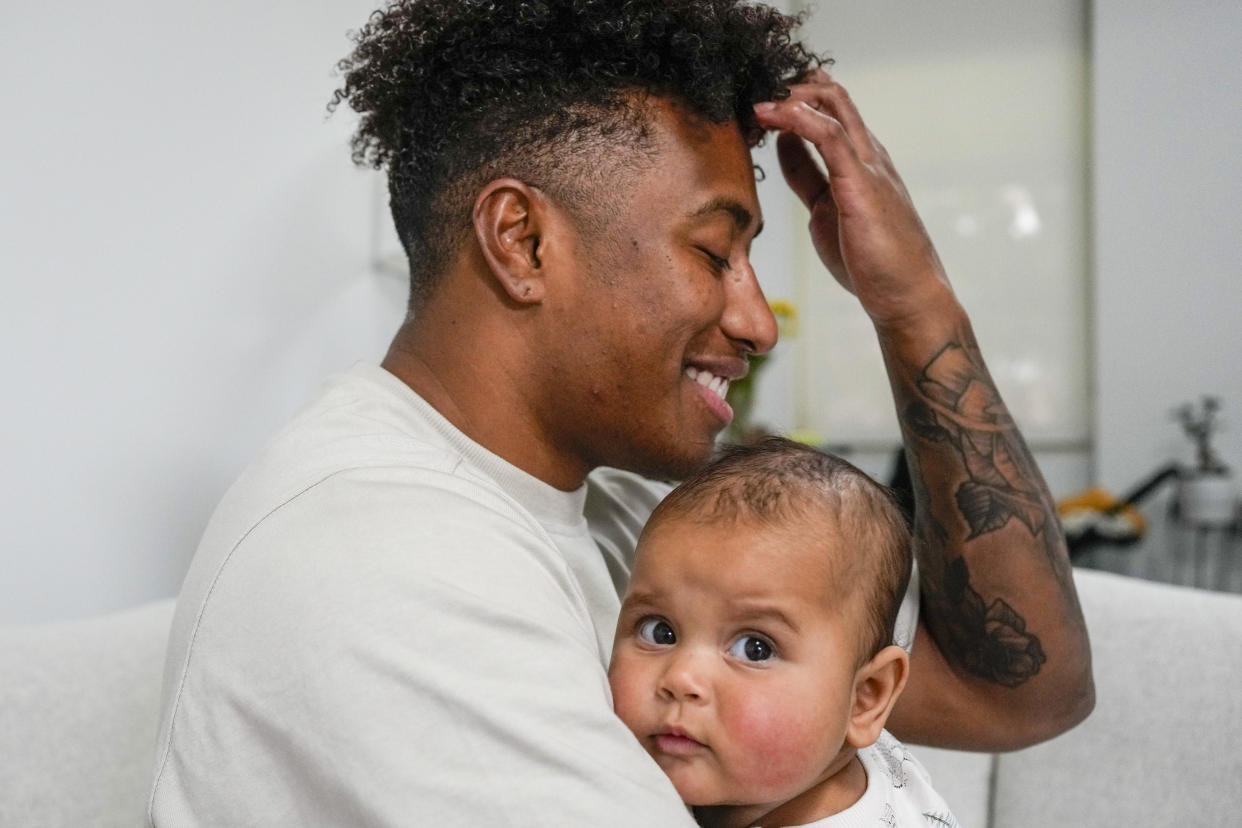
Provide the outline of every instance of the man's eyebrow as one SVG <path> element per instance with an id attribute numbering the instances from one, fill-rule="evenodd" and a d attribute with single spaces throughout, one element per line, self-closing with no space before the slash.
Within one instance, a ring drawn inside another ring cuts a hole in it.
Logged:
<path id="1" fill-rule="evenodd" d="M 717 212 L 724 212 L 729 214 L 738 230 L 742 231 L 748 228 L 754 220 L 754 216 L 747 207 L 734 199 L 726 196 L 719 196 L 710 200 L 689 214 L 689 218 L 697 218 Z M 757 237 L 764 227 L 761 220 L 754 234 Z"/>

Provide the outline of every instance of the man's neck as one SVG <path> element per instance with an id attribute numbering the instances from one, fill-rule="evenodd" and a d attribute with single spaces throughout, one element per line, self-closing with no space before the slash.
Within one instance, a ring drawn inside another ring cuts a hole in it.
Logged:
<path id="1" fill-rule="evenodd" d="M 508 462 L 557 489 L 570 492 L 582 485 L 590 468 L 556 452 L 514 382 L 518 374 L 502 362 L 503 345 L 493 345 L 486 333 L 457 330 L 454 340 L 434 333 L 445 326 L 408 320 L 395 337 L 381 366 L 406 384 L 463 434 Z"/>

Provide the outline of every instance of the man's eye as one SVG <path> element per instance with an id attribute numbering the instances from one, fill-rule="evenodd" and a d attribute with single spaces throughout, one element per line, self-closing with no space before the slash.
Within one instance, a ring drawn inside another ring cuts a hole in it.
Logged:
<path id="1" fill-rule="evenodd" d="M 729 654 L 736 658 L 751 662 L 761 662 L 771 659 L 775 654 L 774 649 L 769 642 L 755 635 L 744 635 L 736 639 L 729 649 Z"/>
<path id="2" fill-rule="evenodd" d="M 709 260 L 713 267 L 719 271 L 729 270 L 730 266 L 728 258 L 715 255 L 709 250 L 705 248 L 699 248 Z"/>
<path id="3" fill-rule="evenodd" d="M 647 643 L 659 646 L 670 646 L 676 642 L 676 636 L 670 624 L 663 619 L 657 618 L 645 619 L 640 625 L 638 631 L 639 638 Z"/>

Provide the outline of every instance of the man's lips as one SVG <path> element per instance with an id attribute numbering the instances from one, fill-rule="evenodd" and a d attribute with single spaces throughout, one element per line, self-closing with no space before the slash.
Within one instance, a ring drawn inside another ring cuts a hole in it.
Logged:
<path id="1" fill-rule="evenodd" d="M 725 400 L 730 381 L 744 376 L 747 370 L 747 362 L 739 358 L 702 358 L 690 361 L 683 370 L 684 376 L 697 385 L 701 396 L 707 406 L 722 423 L 726 425 L 733 419 L 733 411 Z"/>
<path id="2" fill-rule="evenodd" d="M 730 379 L 714 373 L 709 370 L 690 365 L 683 370 L 686 377 L 711 391 L 722 399 L 726 397 Z"/>
<path id="3" fill-rule="evenodd" d="M 658 750 L 662 753 L 670 755 L 683 756 L 696 754 L 706 749 L 705 745 L 690 736 L 684 731 L 678 728 L 668 728 L 653 735 L 654 742 Z"/>
<path id="4" fill-rule="evenodd" d="M 697 372 L 705 372 L 726 381 L 731 381 L 739 379 L 745 376 L 749 369 L 748 359 L 742 356 L 722 356 L 703 354 L 699 354 L 685 359 L 684 363 L 685 369 Z"/>

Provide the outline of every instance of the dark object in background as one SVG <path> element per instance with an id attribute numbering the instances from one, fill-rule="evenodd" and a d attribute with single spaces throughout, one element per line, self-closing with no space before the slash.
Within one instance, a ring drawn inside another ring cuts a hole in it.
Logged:
<path id="1" fill-rule="evenodd" d="M 1058 509 L 1071 560 L 1098 546 L 1124 547 L 1136 543 L 1146 532 L 1146 523 L 1135 507 L 1168 481 L 1177 478 L 1181 472 L 1180 465 L 1173 463 L 1160 468 L 1121 497 L 1115 498 L 1104 490 L 1096 488 L 1058 502 Z M 894 455 L 887 485 L 893 489 L 906 513 L 912 517 L 914 510 L 914 491 L 904 447 L 899 447 Z"/>
<path id="2" fill-rule="evenodd" d="M 1172 463 L 1158 469 L 1121 497 L 1116 499 L 1103 489 L 1097 487 L 1058 503 L 1058 510 L 1071 559 L 1098 546 L 1129 546 L 1137 542 L 1146 533 L 1146 522 L 1135 507 L 1168 481 L 1179 477 L 1182 470 L 1178 464 Z"/>
<path id="3" fill-rule="evenodd" d="M 896 450 L 893 460 L 887 484 L 895 493 L 902 508 L 911 524 L 913 523 L 914 507 L 914 494 L 912 480 L 903 445 Z"/>

